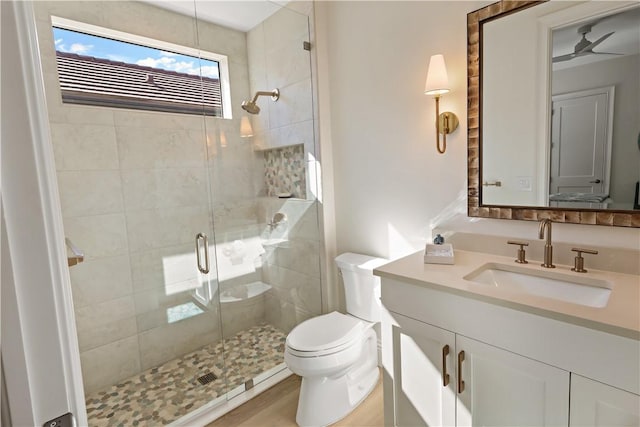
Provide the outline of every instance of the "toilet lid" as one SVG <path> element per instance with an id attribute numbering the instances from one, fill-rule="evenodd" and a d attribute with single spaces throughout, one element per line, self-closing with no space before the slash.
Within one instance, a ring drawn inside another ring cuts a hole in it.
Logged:
<path id="1" fill-rule="evenodd" d="M 335 348 L 349 343 L 358 337 L 361 333 L 365 326 L 362 320 L 336 312 L 316 317 L 303 322 L 293 329 L 287 337 L 286 344 L 289 348 L 300 351 L 313 352 Z"/>

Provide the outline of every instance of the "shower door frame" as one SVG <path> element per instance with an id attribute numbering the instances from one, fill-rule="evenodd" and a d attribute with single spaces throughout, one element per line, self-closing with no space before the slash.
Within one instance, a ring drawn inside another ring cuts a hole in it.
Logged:
<path id="1" fill-rule="evenodd" d="M 26 120 L 30 129 L 33 154 L 33 168 L 40 194 L 41 222 L 36 218 L 24 217 L 24 228 L 43 227 L 42 240 L 45 254 L 38 254 L 36 249 L 11 254 L 17 265 L 22 263 L 33 269 L 30 258 L 34 255 L 41 255 L 48 260 L 48 265 L 39 267 L 49 267 L 51 288 L 47 290 L 54 295 L 50 303 L 55 321 L 43 321 L 43 314 L 33 307 L 17 306 L 19 320 L 20 340 L 12 339 L 12 344 L 18 344 L 19 348 L 14 350 L 24 363 L 8 368 L 5 364 L 5 373 L 12 371 L 7 378 L 7 386 L 11 389 L 10 375 L 22 379 L 19 390 L 15 390 L 30 408 L 34 425 L 41 425 L 48 420 L 69 412 L 73 413 L 79 426 L 88 425 L 84 396 L 84 392 L 69 273 L 67 265 L 60 200 L 58 193 L 54 158 L 49 128 L 49 123 L 33 8 L 31 2 L 11 1 L 17 33 L 19 60 L 24 71 L 22 75 L 25 92 Z M 41 337 L 57 338 L 58 345 L 44 351 L 38 344 L 48 341 Z M 51 377 L 34 379 L 32 376 L 49 372 Z M 26 328 L 24 324 L 38 325 L 37 332 Z M 41 295 L 27 293 L 26 298 L 37 298 Z M 57 376 L 62 376 L 64 381 L 57 381 Z M 20 181 L 21 176 L 12 178 Z"/>

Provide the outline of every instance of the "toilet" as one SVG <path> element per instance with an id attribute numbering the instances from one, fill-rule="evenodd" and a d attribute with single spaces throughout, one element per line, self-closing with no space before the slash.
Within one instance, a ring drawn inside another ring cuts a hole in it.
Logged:
<path id="1" fill-rule="evenodd" d="M 388 260 L 352 253 L 344 253 L 335 259 L 344 281 L 347 315 L 335 311 L 309 319 L 296 326 L 287 336 L 285 348 L 285 363 L 291 371 L 302 377 L 296 420 L 299 426 L 325 426 L 336 422 L 346 416 L 365 399 L 375 386 L 379 378 L 377 338 L 374 325 L 380 321 L 380 279 L 373 275 L 373 269 L 385 264 Z"/>

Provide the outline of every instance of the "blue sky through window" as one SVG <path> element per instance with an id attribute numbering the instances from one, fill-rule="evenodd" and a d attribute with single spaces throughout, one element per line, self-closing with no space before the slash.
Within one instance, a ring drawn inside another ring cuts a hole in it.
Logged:
<path id="1" fill-rule="evenodd" d="M 219 78 L 219 68 L 217 62 L 209 60 L 129 43 L 91 35 L 69 30 L 54 27 L 53 31 L 56 51 L 66 52 L 140 65 L 194 75 L 200 75 L 204 77 Z"/>

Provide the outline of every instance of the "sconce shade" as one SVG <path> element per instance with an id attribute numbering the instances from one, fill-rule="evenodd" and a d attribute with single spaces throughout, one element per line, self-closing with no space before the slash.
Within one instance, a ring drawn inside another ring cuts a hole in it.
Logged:
<path id="1" fill-rule="evenodd" d="M 449 92 L 449 83 L 444 58 L 442 54 L 439 54 L 431 56 L 429 64 L 424 93 L 427 95 L 441 95 Z"/>
<path id="2" fill-rule="evenodd" d="M 253 132 L 251 124 L 249 119 L 246 115 L 241 117 L 240 126 L 240 136 L 243 138 L 251 137 L 253 136 Z"/>

